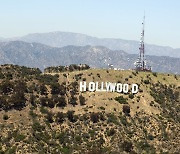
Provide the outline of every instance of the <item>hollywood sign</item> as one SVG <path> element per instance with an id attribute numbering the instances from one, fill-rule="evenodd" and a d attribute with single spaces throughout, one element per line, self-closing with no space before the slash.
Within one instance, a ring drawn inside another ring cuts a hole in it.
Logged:
<path id="1" fill-rule="evenodd" d="M 127 93 L 131 91 L 132 94 L 136 94 L 138 91 L 138 85 L 136 84 L 130 84 L 132 85 L 119 83 L 103 82 L 89 82 L 87 85 L 87 82 L 83 81 L 85 82 L 80 82 L 80 92 L 86 92 L 84 91 L 95 92 L 93 91 L 102 92 L 114 92 L 123 93 Z"/>

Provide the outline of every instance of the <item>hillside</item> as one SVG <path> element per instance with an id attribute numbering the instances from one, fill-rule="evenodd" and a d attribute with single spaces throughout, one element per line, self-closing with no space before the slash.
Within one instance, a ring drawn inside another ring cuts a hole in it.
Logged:
<path id="1" fill-rule="evenodd" d="M 134 69 L 134 63 L 137 59 L 138 55 L 133 54 L 129 54 L 121 50 L 111 50 L 105 47 L 101 46 L 68 46 L 60 48 L 52 47 L 37 43 L 29 43 L 18 41 L 11 42 L 0 42 L 0 64 L 5 64 L 9 63 L 13 64 L 26 66 L 31 67 L 37 67 L 42 70 L 47 67 L 51 66 L 66 65 L 84 63 L 88 64 L 92 67 L 97 68 L 107 68 L 109 64 L 113 64 L 115 68 L 126 69 Z M 179 58 L 152 56 L 147 56 L 147 62 L 151 65 L 154 72 L 164 72 L 169 73 L 180 74 L 180 60 Z"/>
<path id="2" fill-rule="evenodd" d="M 44 74 L 39 69 L 33 68 L 22 67 L 15 65 L 2 65 L 0 68 L 0 147 L 0 153 L 59 153 L 67 154 L 76 153 L 99 154 L 110 154 L 129 153 L 133 154 L 150 153 L 178 153 L 180 150 L 180 106 L 179 104 L 180 98 L 179 94 L 180 90 L 180 75 L 155 73 L 128 71 L 119 71 L 103 69 L 89 69 L 85 64 L 80 67 L 73 65 L 68 67 L 48 68 Z M 114 92 L 79 92 L 79 86 L 80 81 L 109 82 L 129 83 L 127 84 L 137 83 L 139 86 L 139 93 L 132 95 L 131 93 L 125 94 Z"/>
<path id="3" fill-rule="evenodd" d="M 40 33 L 29 34 L 21 37 L 6 39 L 12 41 L 12 40 L 17 41 L 17 40 L 32 43 L 34 42 L 43 44 L 54 47 L 62 47 L 71 45 L 76 46 L 84 46 L 88 45 L 93 46 L 103 46 L 112 50 L 122 50 L 130 54 L 136 54 L 140 51 L 138 51 L 139 47 L 139 41 L 127 40 L 111 38 L 100 38 L 89 36 L 84 34 L 68 32 L 60 32 L 56 31 L 58 32 Z M 166 46 L 160 46 L 156 45 L 146 44 L 146 53 L 147 55 L 164 56 L 176 57 L 180 58 L 180 49 L 174 49 L 170 47 Z"/>

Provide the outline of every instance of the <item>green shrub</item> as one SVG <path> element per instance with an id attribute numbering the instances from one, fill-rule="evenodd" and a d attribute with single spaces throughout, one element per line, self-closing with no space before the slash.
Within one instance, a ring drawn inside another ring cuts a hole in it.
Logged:
<path id="1" fill-rule="evenodd" d="M 178 80 L 177 75 L 174 75 L 174 77 L 177 81 Z"/>
<path id="2" fill-rule="evenodd" d="M 30 96 L 30 100 L 29 100 L 31 104 L 33 107 L 37 107 L 36 100 L 35 102 L 36 98 L 32 93 Z"/>
<path id="3" fill-rule="evenodd" d="M 151 82 L 148 80 L 144 80 L 145 85 L 146 84 L 149 84 Z"/>
<path id="4" fill-rule="evenodd" d="M 72 149 L 68 147 L 63 147 L 61 150 L 62 154 L 68 154 L 72 153 Z"/>
<path id="5" fill-rule="evenodd" d="M 42 83 L 46 85 L 49 85 L 53 83 L 57 83 L 58 81 L 58 76 L 55 76 L 47 74 L 43 74 L 43 75 L 36 76 L 37 81 L 38 80 Z"/>
<path id="6" fill-rule="evenodd" d="M 116 132 L 113 127 L 112 129 L 111 127 L 111 129 L 107 131 L 107 135 L 109 136 L 113 136 Z"/>
<path id="7" fill-rule="evenodd" d="M 66 79 L 67 78 L 67 74 L 64 73 L 63 75 Z"/>
<path id="8" fill-rule="evenodd" d="M 130 152 L 131 152 L 133 148 L 133 144 L 129 141 L 125 141 L 122 143 L 122 147 L 123 151 Z"/>
<path id="9" fill-rule="evenodd" d="M 41 132 L 46 129 L 45 128 L 45 127 L 40 124 L 39 122 L 35 122 L 34 124 L 33 122 L 32 129 L 35 131 Z"/>
<path id="10" fill-rule="evenodd" d="M 19 142 L 24 140 L 26 137 L 25 135 L 21 134 L 17 134 L 15 138 L 15 142 Z"/>
<path id="11" fill-rule="evenodd" d="M 149 140 L 154 140 L 154 136 L 152 135 L 148 135 L 147 138 Z"/>
<path id="12" fill-rule="evenodd" d="M 131 73 L 135 76 L 139 73 L 134 72 Z"/>
<path id="13" fill-rule="evenodd" d="M 107 121 L 109 123 L 113 123 L 117 125 L 119 123 L 117 118 L 114 114 L 110 113 L 112 114 L 108 114 L 107 117 L 108 118 Z"/>
<path id="14" fill-rule="evenodd" d="M 125 116 L 120 116 L 120 120 L 123 125 L 125 126 L 129 125 L 129 124 Z"/>
<path id="15" fill-rule="evenodd" d="M 10 117 L 6 114 L 3 115 L 3 120 L 8 120 L 9 118 Z"/>
<path id="16" fill-rule="evenodd" d="M 97 76 L 100 78 L 101 77 L 99 73 L 97 73 Z"/>
<path id="17" fill-rule="evenodd" d="M 155 72 L 153 72 L 153 76 L 157 77 L 157 73 Z"/>
<path id="18" fill-rule="evenodd" d="M 151 101 L 150 104 L 150 106 L 153 106 L 154 105 L 154 101 Z"/>
<path id="19" fill-rule="evenodd" d="M 129 78 L 132 78 L 132 75 L 129 75 Z"/>
<path id="20" fill-rule="evenodd" d="M 0 85 L 0 92 L 4 94 L 7 94 L 13 91 L 14 87 L 14 84 L 11 82 L 7 80 L 3 81 Z"/>
<path id="21" fill-rule="evenodd" d="M 125 81 L 128 81 L 128 78 L 125 78 Z"/>
<path id="22" fill-rule="evenodd" d="M 40 112 L 44 114 L 47 114 L 49 111 L 45 108 L 42 106 L 40 108 Z"/>
<path id="23" fill-rule="evenodd" d="M 29 114 L 34 120 L 37 116 L 37 114 L 32 111 L 34 110 L 30 110 L 29 113 Z"/>
<path id="24" fill-rule="evenodd" d="M 71 95 L 71 97 L 69 99 L 69 104 L 73 105 L 74 106 L 78 104 L 77 102 L 77 98 L 75 97 L 73 96 L 75 95 Z"/>
<path id="25" fill-rule="evenodd" d="M 45 85 L 46 84 L 41 84 L 39 88 L 41 96 L 42 95 L 47 95 L 47 91 L 48 91 Z"/>
<path id="26" fill-rule="evenodd" d="M 84 98 L 81 94 L 79 97 L 80 105 L 85 105 L 85 100 L 86 102 L 85 98 L 85 96 Z"/>
<path id="27" fill-rule="evenodd" d="M 138 144 L 141 149 L 147 152 L 151 151 L 151 153 L 156 153 L 154 152 L 155 148 L 149 144 L 145 139 L 144 141 L 140 141 Z"/>
<path id="28" fill-rule="evenodd" d="M 99 109 L 104 110 L 106 109 L 102 106 L 100 107 L 99 108 Z"/>
<path id="29" fill-rule="evenodd" d="M 61 90 L 60 88 L 60 84 L 58 83 L 53 83 L 50 85 L 51 89 L 51 94 L 53 95 L 60 94 Z"/>
<path id="30" fill-rule="evenodd" d="M 77 116 L 74 115 L 74 111 L 70 110 L 72 111 L 68 111 L 67 113 L 67 117 L 69 121 L 74 123 L 75 122 L 77 121 Z"/>
<path id="31" fill-rule="evenodd" d="M 123 105 L 123 112 L 127 115 L 129 115 L 130 111 L 130 106 L 127 105 Z"/>
<path id="32" fill-rule="evenodd" d="M 16 154 L 16 150 L 17 148 L 18 147 L 14 146 L 10 148 L 6 151 L 6 153 L 11 154 Z"/>
<path id="33" fill-rule="evenodd" d="M 132 99 L 134 98 L 134 95 L 133 94 L 129 94 L 129 98 Z"/>
<path id="34" fill-rule="evenodd" d="M 53 117 L 53 113 L 52 112 L 48 112 L 46 116 L 46 119 L 48 123 L 53 123 L 54 121 Z"/>
<path id="35" fill-rule="evenodd" d="M 40 104 L 45 107 L 47 107 L 54 108 L 55 106 L 55 102 L 53 100 L 46 97 L 41 97 L 40 100 Z"/>
<path id="36" fill-rule="evenodd" d="M 56 116 L 56 122 L 61 123 L 65 122 L 64 121 L 64 117 L 65 119 L 64 114 L 63 112 L 58 112 Z"/>
<path id="37" fill-rule="evenodd" d="M 66 100 L 64 96 L 53 95 L 51 98 L 56 105 L 58 107 L 62 107 L 62 108 L 66 106 L 67 105 Z"/>
<path id="38" fill-rule="evenodd" d="M 122 96 L 117 96 L 119 97 L 115 97 L 115 100 L 119 102 L 121 104 L 128 104 L 127 99 Z"/>
<path id="39" fill-rule="evenodd" d="M 75 141 L 79 143 L 81 143 L 82 140 L 80 135 L 76 135 L 75 137 Z"/>
<path id="40" fill-rule="evenodd" d="M 99 120 L 99 114 L 98 113 L 94 113 L 94 112 L 90 114 L 90 118 L 93 123 L 97 123 Z"/>

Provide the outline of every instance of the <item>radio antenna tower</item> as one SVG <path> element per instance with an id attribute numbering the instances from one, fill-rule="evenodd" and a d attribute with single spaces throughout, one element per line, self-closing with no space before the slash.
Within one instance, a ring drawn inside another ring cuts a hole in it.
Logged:
<path id="1" fill-rule="evenodd" d="M 143 18 L 142 25 L 142 29 L 140 41 L 139 54 L 139 56 L 136 62 L 135 63 L 135 67 L 137 71 L 151 71 L 151 67 L 149 66 L 150 67 L 146 67 L 145 52 L 144 38 L 145 34 L 145 13 Z"/>

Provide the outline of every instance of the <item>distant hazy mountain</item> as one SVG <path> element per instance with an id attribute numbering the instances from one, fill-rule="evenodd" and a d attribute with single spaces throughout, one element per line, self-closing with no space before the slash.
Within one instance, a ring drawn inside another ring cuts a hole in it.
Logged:
<path id="1" fill-rule="evenodd" d="M 64 65 L 85 63 L 93 67 L 107 68 L 108 64 L 114 64 L 114 67 L 125 69 L 130 69 L 135 67 L 133 65 L 136 60 L 137 56 L 136 54 L 128 54 L 121 50 L 111 50 L 105 47 L 101 46 L 68 46 L 60 48 L 47 46 L 42 44 L 36 43 L 28 43 L 20 41 L 14 41 L 10 42 L 0 42 L 0 64 L 10 63 L 14 64 L 23 65 L 31 67 L 37 67 L 43 69 L 46 67 L 51 66 Z M 161 72 L 165 72 L 176 73 L 180 74 L 180 59 L 178 58 L 151 56 L 146 56 L 149 62 L 153 68 L 153 71 Z"/>
<path id="2" fill-rule="evenodd" d="M 139 43 L 138 41 L 132 41 L 119 39 L 107 38 L 100 38 L 92 37 L 87 35 L 75 33 L 65 32 L 53 32 L 49 33 L 40 33 L 30 34 L 22 37 L 10 39 L 11 40 L 19 40 L 31 43 L 34 42 L 40 43 L 54 47 L 62 47 L 70 45 L 79 46 L 84 46 L 88 45 L 95 46 L 104 46 L 112 50 L 122 50 L 128 53 L 132 54 L 136 54 L 138 53 Z M 174 49 L 170 47 L 159 46 L 155 45 L 146 44 L 146 51 L 147 55 L 166 56 L 175 57 L 179 57 L 180 59 L 180 49 Z"/>
<path id="3" fill-rule="evenodd" d="M 0 41 L 4 41 L 6 40 L 2 37 L 0 37 Z"/>

